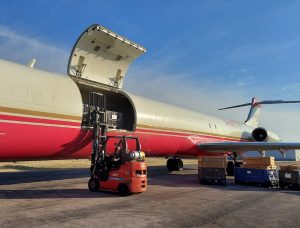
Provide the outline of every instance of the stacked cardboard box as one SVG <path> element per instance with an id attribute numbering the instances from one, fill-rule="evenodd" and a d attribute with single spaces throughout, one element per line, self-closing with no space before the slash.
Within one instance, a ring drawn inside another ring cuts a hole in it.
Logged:
<path id="1" fill-rule="evenodd" d="M 198 179 L 200 184 L 218 184 L 225 185 L 226 183 L 226 174 L 227 160 L 227 156 L 199 156 L 198 159 Z"/>
<path id="2" fill-rule="evenodd" d="M 227 156 L 199 156 L 198 159 L 198 167 L 205 168 L 226 168 L 227 166 Z"/>
<path id="3" fill-rule="evenodd" d="M 290 171 L 299 170 L 300 172 L 300 164 L 292 164 L 290 165 L 280 166 L 280 170 Z"/>
<path id="4" fill-rule="evenodd" d="M 243 160 L 243 164 L 240 166 L 243 168 L 262 169 L 276 169 L 275 161 L 274 157 L 245 157 Z"/>

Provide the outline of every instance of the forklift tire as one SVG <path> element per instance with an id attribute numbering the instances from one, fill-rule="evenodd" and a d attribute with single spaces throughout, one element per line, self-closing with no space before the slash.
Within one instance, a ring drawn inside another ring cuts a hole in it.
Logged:
<path id="1" fill-rule="evenodd" d="M 128 185 L 124 183 L 120 183 L 122 184 L 119 184 L 117 190 L 118 190 L 118 194 L 121 196 L 126 196 L 130 195 Z"/>
<path id="2" fill-rule="evenodd" d="M 96 178 L 92 178 L 94 177 L 90 178 L 89 182 L 88 183 L 88 187 L 91 192 L 99 192 L 100 187 L 99 180 Z"/>

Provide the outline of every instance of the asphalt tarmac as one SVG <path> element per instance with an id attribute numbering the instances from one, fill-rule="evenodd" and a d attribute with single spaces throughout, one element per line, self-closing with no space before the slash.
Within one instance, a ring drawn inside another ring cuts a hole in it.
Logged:
<path id="1" fill-rule="evenodd" d="M 206 186 L 197 184 L 197 165 L 187 165 L 183 171 L 170 173 L 166 171 L 165 165 L 150 166 L 148 170 L 148 188 L 147 192 L 126 197 L 121 197 L 116 194 L 102 192 L 98 193 L 88 192 L 87 183 L 89 176 L 89 170 L 85 168 L 67 169 L 41 169 L 18 172 L 0 172 L 0 227 L 125 227 L 300 227 L 300 191 L 262 188 L 251 186 L 234 185 L 233 179 L 229 179 L 227 186 Z"/>

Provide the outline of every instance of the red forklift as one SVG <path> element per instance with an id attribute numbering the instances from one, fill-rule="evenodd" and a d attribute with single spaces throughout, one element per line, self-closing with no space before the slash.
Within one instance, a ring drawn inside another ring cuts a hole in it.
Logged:
<path id="1" fill-rule="evenodd" d="M 138 137 L 124 136 L 106 136 L 104 141 L 101 146 L 104 154 L 104 159 L 99 159 L 101 155 L 96 158 L 95 162 L 92 166 L 91 177 L 88 183 L 89 190 L 93 192 L 100 191 L 109 191 L 118 192 L 121 196 L 129 195 L 135 193 L 140 193 L 146 191 L 147 187 L 147 167 L 145 161 L 145 154 L 139 149 L 141 149 Z M 106 146 L 109 141 L 114 139 L 120 140 L 115 146 L 115 150 L 113 155 L 106 155 Z M 136 145 L 136 150 L 130 152 L 128 149 L 128 141 L 134 140 Z"/>
<path id="2" fill-rule="evenodd" d="M 91 93 L 90 96 L 89 115 L 87 120 L 90 124 L 92 132 L 92 139 L 91 168 L 91 177 L 89 180 L 88 187 L 91 192 L 104 191 L 118 192 L 122 196 L 130 195 L 131 194 L 144 192 L 147 188 L 147 167 L 145 161 L 145 154 L 141 150 L 141 146 L 138 138 L 130 136 L 106 136 L 107 128 L 106 120 L 105 96 L 97 93 Z M 110 149 L 113 142 L 114 144 L 114 153 L 108 153 L 107 150 L 110 142 Z M 132 147 L 134 144 L 134 150 L 129 151 L 128 143 Z"/>

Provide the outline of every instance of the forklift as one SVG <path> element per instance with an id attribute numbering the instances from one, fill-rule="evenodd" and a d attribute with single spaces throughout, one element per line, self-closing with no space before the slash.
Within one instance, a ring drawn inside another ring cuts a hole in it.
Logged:
<path id="1" fill-rule="evenodd" d="M 89 122 L 92 132 L 92 138 L 91 169 L 91 176 L 88 183 L 89 190 L 93 192 L 104 191 L 117 192 L 120 196 L 125 196 L 146 191 L 147 187 L 147 167 L 145 161 L 145 154 L 141 150 L 140 140 L 136 137 L 123 135 L 121 136 L 116 135 L 112 136 L 107 136 L 107 131 L 108 127 L 106 123 L 106 105 L 105 96 L 102 94 L 92 92 L 89 96 L 89 103 L 87 119 L 83 121 Z M 107 154 L 107 147 L 109 142 L 116 142 L 114 145 L 114 154 Z M 129 151 L 128 146 L 130 142 L 130 145 L 135 145 L 135 151 Z"/>

